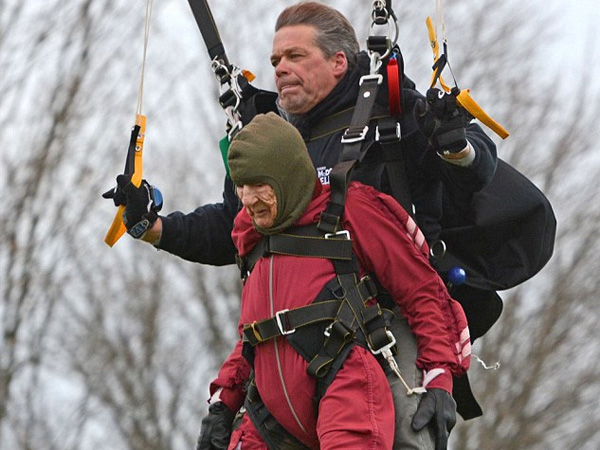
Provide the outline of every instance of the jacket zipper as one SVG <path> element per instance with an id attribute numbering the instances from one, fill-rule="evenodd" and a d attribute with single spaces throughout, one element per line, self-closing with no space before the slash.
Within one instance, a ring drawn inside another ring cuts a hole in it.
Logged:
<path id="1" fill-rule="evenodd" d="M 278 338 L 273 340 L 274 345 L 277 367 L 278 373 L 287 404 L 296 422 L 303 432 L 307 433 L 296 412 L 294 409 L 285 384 L 278 348 Z M 268 283 L 270 314 L 272 318 L 275 314 L 274 308 L 273 285 L 274 255 L 271 254 L 269 264 L 269 278 Z"/>

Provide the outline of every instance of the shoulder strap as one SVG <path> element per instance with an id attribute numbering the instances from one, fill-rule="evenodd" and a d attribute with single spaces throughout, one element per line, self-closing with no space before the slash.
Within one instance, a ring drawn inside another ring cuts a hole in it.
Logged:
<path id="1" fill-rule="evenodd" d="M 379 86 L 383 79 L 382 75 L 367 75 L 361 77 L 359 93 L 356 105 L 353 112 L 352 119 L 342 138 L 343 147 L 340 160 L 332 170 L 330 175 L 331 195 L 326 211 L 322 213 L 318 228 L 327 233 L 337 233 L 341 228 L 341 217 L 343 216 L 346 194 L 351 172 L 358 161 L 364 156 L 363 143 L 367 134 L 372 111 Z"/>

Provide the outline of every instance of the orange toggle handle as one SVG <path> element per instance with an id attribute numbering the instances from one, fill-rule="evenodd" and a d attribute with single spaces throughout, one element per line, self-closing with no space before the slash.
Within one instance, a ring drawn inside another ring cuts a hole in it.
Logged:
<path id="1" fill-rule="evenodd" d="M 503 139 L 505 139 L 509 136 L 509 132 L 497 122 L 488 115 L 475 101 L 470 95 L 470 89 L 466 89 L 461 91 L 457 97 L 457 104 L 465 109 L 472 115 L 478 119 Z"/>
<path id="2" fill-rule="evenodd" d="M 460 90 L 456 100 L 457 104 L 467 110 L 471 115 L 479 120 L 504 140 L 509 136 L 509 132 L 497 122 L 488 115 L 475 101 L 470 95 L 470 89 Z M 439 58 L 439 45 L 431 17 L 427 17 L 426 22 L 430 42 L 434 56 L 434 64 Z M 443 91 L 450 92 L 451 88 L 445 82 L 440 74 L 438 78 Z M 436 76 L 436 71 L 433 72 L 431 82 L 431 87 L 435 86 Z"/>
<path id="3" fill-rule="evenodd" d="M 142 163 L 143 149 L 146 126 L 146 117 L 143 115 L 136 115 L 136 123 L 140 128 L 136 141 L 133 172 L 131 182 L 137 187 L 141 186 L 142 176 Z M 120 205 L 109 229 L 104 239 L 105 243 L 111 247 L 115 244 L 126 231 L 126 228 L 123 222 L 123 214 L 125 210 L 124 206 Z"/>

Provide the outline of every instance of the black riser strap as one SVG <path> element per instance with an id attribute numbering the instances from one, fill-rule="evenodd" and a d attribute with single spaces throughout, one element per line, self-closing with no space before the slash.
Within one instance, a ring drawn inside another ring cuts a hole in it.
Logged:
<path id="1" fill-rule="evenodd" d="M 207 0 L 188 0 L 196 21 L 206 45 L 211 60 L 218 59 L 222 61 L 225 66 L 229 67 L 229 62 L 225 53 L 224 47 L 222 42 L 209 6 Z"/>

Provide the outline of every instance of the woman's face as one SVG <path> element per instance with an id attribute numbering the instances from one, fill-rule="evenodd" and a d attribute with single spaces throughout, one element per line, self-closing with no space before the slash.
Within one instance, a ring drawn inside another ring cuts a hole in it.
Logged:
<path id="1" fill-rule="evenodd" d="M 236 192 L 247 212 L 254 224 L 264 229 L 268 229 L 274 224 L 277 214 L 277 200 L 274 189 L 269 184 L 257 184 L 255 185 L 244 185 L 236 187 Z"/>

